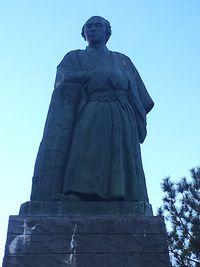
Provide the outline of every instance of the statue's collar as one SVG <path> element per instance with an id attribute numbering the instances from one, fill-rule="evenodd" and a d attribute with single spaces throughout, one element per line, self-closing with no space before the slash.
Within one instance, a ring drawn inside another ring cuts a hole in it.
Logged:
<path id="1" fill-rule="evenodd" d="M 101 52 L 99 53 L 104 52 L 108 52 L 109 51 L 107 47 L 108 46 L 104 46 L 98 49 L 97 49 L 87 46 L 86 49 L 87 53 L 88 52 L 96 53 Z"/>

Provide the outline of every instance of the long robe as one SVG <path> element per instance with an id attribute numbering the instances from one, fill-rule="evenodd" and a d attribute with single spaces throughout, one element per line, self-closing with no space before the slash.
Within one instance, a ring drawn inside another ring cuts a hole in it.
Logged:
<path id="1" fill-rule="evenodd" d="M 77 50 L 69 52 L 58 65 L 54 91 L 52 97 L 46 122 L 42 141 L 37 156 L 34 173 L 31 200 L 52 200 L 59 194 L 65 194 L 72 192 L 97 196 L 107 200 L 119 199 L 126 200 L 139 200 L 148 201 L 145 179 L 141 158 L 140 145 L 146 137 L 146 114 L 153 108 L 153 103 L 135 67 L 128 57 L 119 53 L 109 51 L 106 47 L 100 51 L 87 47 L 86 50 Z"/>

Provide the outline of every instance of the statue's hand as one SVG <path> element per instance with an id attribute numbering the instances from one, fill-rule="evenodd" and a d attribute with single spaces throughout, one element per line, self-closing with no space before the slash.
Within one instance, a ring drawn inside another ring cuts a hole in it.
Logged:
<path id="1" fill-rule="evenodd" d="M 88 80 L 88 81 L 92 80 L 94 82 L 98 82 L 100 80 L 107 79 L 107 72 L 104 68 L 100 67 L 97 67 L 92 70 L 86 72 L 85 75 L 85 76 Z"/>
<path id="2" fill-rule="evenodd" d="M 85 71 L 82 76 L 80 80 L 81 85 L 82 84 L 85 84 L 89 82 L 91 80 L 91 76 L 90 71 Z"/>
<path id="3" fill-rule="evenodd" d="M 67 83 L 74 83 L 83 84 L 87 83 L 90 79 L 91 78 L 89 74 L 88 76 L 88 72 L 84 71 L 77 71 L 79 72 L 74 72 L 65 74 L 64 77 L 64 82 Z"/>
<path id="4" fill-rule="evenodd" d="M 118 82 L 114 81 L 110 78 L 108 76 L 107 80 L 108 84 L 115 90 L 120 90 L 121 88 L 120 84 Z"/>

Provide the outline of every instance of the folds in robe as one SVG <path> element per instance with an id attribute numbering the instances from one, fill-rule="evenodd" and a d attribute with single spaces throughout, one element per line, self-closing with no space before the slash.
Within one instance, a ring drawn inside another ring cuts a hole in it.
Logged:
<path id="1" fill-rule="evenodd" d="M 77 132 L 77 125 L 81 125 L 81 121 L 91 104 L 90 99 L 94 93 L 99 92 L 100 80 L 93 81 L 87 75 L 97 67 L 92 52 L 85 50 L 77 50 L 69 52 L 58 65 L 54 91 L 52 97 L 47 117 L 42 140 L 39 149 L 35 165 L 31 197 L 31 200 L 52 200 L 58 194 L 66 193 L 66 185 L 71 184 L 65 179 L 69 179 L 66 173 L 68 169 L 72 176 L 74 172 L 70 171 L 71 158 L 73 158 L 70 154 L 75 153 L 72 147 L 74 142 L 75 135 L 79 138 Z M 136 130 L 133 134 L 138 138 L 138 145 L 143 142 L 146 136 L 146 114 L 153 108 L 153 102 L 148 93 L 136 69 L 128 57 L 119 53 L 110 51 L 105 49 L 99 57 L 99 65 L 103 64 L 104 55 L 108 61 L 121 74 L 126 76 L 127 86 L 124 85 L 124 90 L 129 100 L 131 109 Z M 139 176 L 142 176 L 141 188 L 144 187 L 144 192 L 141 200 L 149 201 L 148 200 L 140 155 L 139 156 L 139 164 L 137 168 L 141 168 Z M 138 196 L 143 189 L 137 188 L 137 184 L 131 182 L 131 186 L 135 187 L 129 195 L 129 199 L 136 200 L 141 198 L 133 195 L 138 191 Z M 121 178 L 127 181 L 120 181 L 123 186 L 127 187 L 128 183 L 127 179 L 132 179 L 130 174 L 128 178 Z M 102 92 L 109 90 L 106 85 L 102 88 Z M 90 193 L 90 189 L 88 192 L 86 187 L 83 193 Z M 77 186 L 77 193 L 82 189 Z M 128 164 L 132 164 L 130 159 L 128 159 Z M 70 177 L 72 180 L 77 177 Z M 110 179 L 108 177 L 100 179 Z M 114 185 L 118 181 L 113 181 Z M 89 115 L 94 111 L 93 109 Z M 74 158 L 77 158 L 75 154 Z"/>

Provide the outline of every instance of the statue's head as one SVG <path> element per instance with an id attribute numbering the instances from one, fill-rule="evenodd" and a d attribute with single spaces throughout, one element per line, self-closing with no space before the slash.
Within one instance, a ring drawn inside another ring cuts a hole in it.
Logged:
<path id="1" fill-rule="evenodd" d="M 86 41 L 90 44 L 92 42 L 104 42 L 105 45 L 109 39 L 111 35 L 111 27 L 109 21 L 100 16 L 92 16 L 92 17 L 88 19 L 84 25 L 83 25 L 81 34 Z"/>

